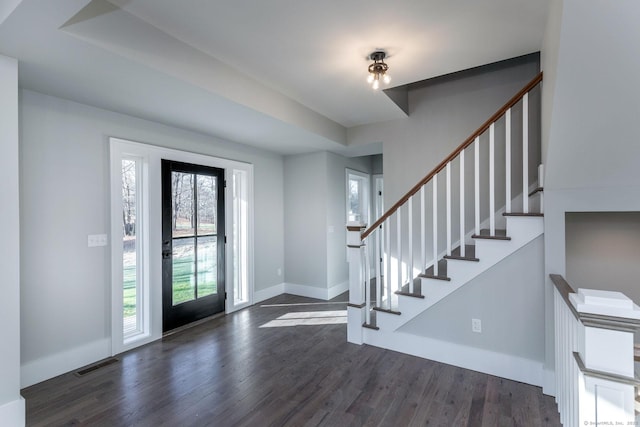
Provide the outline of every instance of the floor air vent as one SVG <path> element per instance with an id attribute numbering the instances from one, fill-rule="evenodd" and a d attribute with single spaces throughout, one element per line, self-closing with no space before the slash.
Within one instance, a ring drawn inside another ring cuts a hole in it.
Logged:
<path id="1" fill-rule="evenodd" d="M 95 371 L 106 366 L 113 364 L 119 361 L 117 358 L 109 358 L 102 361 L 92 365 L 83 368 L 75 372 L 75 376 L 81 377 L 85 375 Z"/>

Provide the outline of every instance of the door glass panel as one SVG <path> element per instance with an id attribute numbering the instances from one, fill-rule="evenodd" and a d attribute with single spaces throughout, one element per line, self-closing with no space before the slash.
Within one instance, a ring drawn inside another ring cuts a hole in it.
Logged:
<path id="1" fill-rule="evenodd" d="M 173 265 L 172 302 L 174 306 L 195 299 L 196 295 L 195 275 L 196 271 L 195 258 L 195 238 L 184 238 L 173 240 Z"/>
<path id="2" fill-rule="evenodd" d="M 194 235 L 194 211 L 193 207 L 194 189 L 194 175 L 189 173 L 177 172 L 172 172 L 171 182 L 172 188 L 172 231 L 173 237 L 191 236 Z"/>
<path id="3" fill-rule="evenodd" d="M 198 238 L 198 246 L 197 250 L 198 264 L 198 298 L 202 297 L 216 293 L 217 293 L 217 236 L 210 236 Z"/>
<path id="4" fill-rule="evenodd" d="M 216 217 L 215 219 L 217 203 L 217 181 L 214 176 L 204 175 L 197 175 L 197 190 L 198 212 L 197 216 L 198 220 L 198 235 L 216 234 Z"/>

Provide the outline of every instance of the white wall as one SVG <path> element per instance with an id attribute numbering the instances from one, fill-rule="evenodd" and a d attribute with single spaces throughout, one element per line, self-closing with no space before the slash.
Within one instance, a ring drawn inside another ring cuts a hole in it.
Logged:
<path id="1" fill-rule="evenodd" d="M 640 38 L 640 27 L 637 23 L 640 15 L 640 3 L 634 0 L 607 2 L 599 0 L 564 0 L 561 10 L 561 30 L 548 27 L 545 45 L 558 50 L 558 60 L 546 62 L 545 68 L 555 66 L 555 86 L 549 95 L 554 103 L 550 119 L 546 166 L 545 197 L 545 272 L 547 279 L 546 293 L 547 377 L 545 392 L 553 393 L 553 353 L 553 299 L 552 286 L 547 274 L 566 274 L 565 233 L 565 212 L 640 211 L 640 139 L 640 87 L 636 84 L 640 69 L 640 58 L 637 54 L 637 42 Z"/>
<path id="2" fill-rule="evenodd" d="M 239 144 L 219 140 L 206 136 L 28 91 L 21 91 L 20 197 L 22 212 L 21 218 L 22 354 L 23 378 L 38 370 L 41 376 L 56 369 L 61 358 L 75 357 L 76 364 L 85 363 L 107 356 L 110 333 L 110 260 L 108 247 L 87 248 L 87 234 L 109 233 L 109 161 L 108 140 L 110 136 L 208 155 L 253 163 L 255 182 L 255 289 L 261 290 L 282 282 L 276 270 L 284 267 L 283 216 L 283 160 L 281 156 Z"/>
<path id="3" fill-rule="evenodd" d="M 540 321 L 544 313 L 543 237 L 539 237 L 474 279 L 441 301 L 400 328 L 400 331 L 474 348 L 478 348 L 539 362 L 544 362 L 544 323 Z M 476 333 L 471 331 L 471 319 L 480 319 L 482 323 L 482 333 Z"/>
<path id="4" fill-rule="evenodd" d="M 24 425 L 24 402 L 20 396 L 20 254 L 19 179 L 19 118 L 18 95 L 18 65 L 17 60 L 0 55 L 0 120 L 0 198 L 2 205 L 0 212 L 0 222 L 3 226 L 3 236 L 0 246 L 0 269 L 2 276 L 0 283 L 0 322 L 4 325 L 0 329 L 0 340 L 2 347 L 0 354 L 0 425 Z"/>

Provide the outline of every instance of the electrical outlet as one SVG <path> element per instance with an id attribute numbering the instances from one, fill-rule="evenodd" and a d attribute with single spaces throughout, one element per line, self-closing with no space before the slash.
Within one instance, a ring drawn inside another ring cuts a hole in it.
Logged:
<path id="1" fill-rule="evenodd" d="M 282 271 L 281 268 L 278 268 L 277 271 L 277 275 L 280 276 L 282 275 Z"/>
<path id="2" fill-rule="evenodd" d="M 477 333 L 481 333 L 482 331 L 482 327 L 481 320 L 479 319 L 472 319 L 472 331 Z"/>

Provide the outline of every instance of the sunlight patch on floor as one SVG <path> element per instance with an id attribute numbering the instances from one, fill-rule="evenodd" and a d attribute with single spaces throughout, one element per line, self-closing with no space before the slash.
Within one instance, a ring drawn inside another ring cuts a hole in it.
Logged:
<path id="1" fill-rule="evenodd" d="M 347 310 L 335 310 L 333 311 L 322 311 L 300 312 L 291 312 L 283 315 L 260 326 L 260 328 L 282 327 L 301 326 L 337 324 L 347 324 Z"/>

